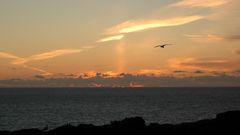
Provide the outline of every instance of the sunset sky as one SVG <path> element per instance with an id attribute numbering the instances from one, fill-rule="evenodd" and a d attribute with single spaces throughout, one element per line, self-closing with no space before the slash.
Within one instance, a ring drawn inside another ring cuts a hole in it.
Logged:
<path id="1" fill-rule="evenodd" d="M 73 81 L 77 78 L 85 79 L 101 77 L 101 79 L 106 78 L 120 78 L 128 74 L 135 77 L 125 83 L 124 86 L 167 86 L 167 84 L 151 85 L 135 78 L 139 76 L 158 80 L 164 77 L 185 78 L 208 78 L 211 86 L 211 77 L 219 77 L 221 81 L 225 82 L 224 77 L 234 77 L 235 82 L 227 85 L 234 86 L 240 83 L 240 17 L 239 0 L 50 0 L 21 0 L 0 0 L 0 86 L 7 86 L 15 84 L 4 84 L 7 82 L 12 83 L 11 80 L 16 79 L 33 81 L 34 80 L 44 79 L 48 80 L 63 78 L 72 79 Z M 85 85 L 102 86 L 101 82 L 89 80 Z M 165 48 L 152 48 L 157 44 L 171 43 L 172 45 Z M 117 81 L 113 84 L 120 86 Z M 216 80 L 214 84 L 217 85 Z"/>

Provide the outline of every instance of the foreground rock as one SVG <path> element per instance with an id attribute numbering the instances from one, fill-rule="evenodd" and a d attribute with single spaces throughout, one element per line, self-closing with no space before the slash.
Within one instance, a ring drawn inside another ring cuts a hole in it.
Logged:
<path id="1" fill-rule="evenodd" d="M 231 111 L 219 114 L 218 114 L 216 118 L 207 120 L 201 120 L 196 122 L 177 124 L 176 125 L 166 124 L 161 125 L 156 123 L 153 123 L 149 125 L 146 125 L 144 120 L 141 117 L 127 118 L 121 121 L 114 121 L 108 125 L 98 126 L 83 124 L 76 126 L 69 125 L 65 125 L 49 131 L 37 129 L 27 129 L 16 131 L 8 132 L 10 131 L 0 131 L 0 135 L 75 135 L 106 134 L 116 135 L 125 134 L 145 134 L 150 135 L 150 134 L 173 135 L 217 135 L 221 134 L 228 135 L 240 135 L 240 111 Z"/>

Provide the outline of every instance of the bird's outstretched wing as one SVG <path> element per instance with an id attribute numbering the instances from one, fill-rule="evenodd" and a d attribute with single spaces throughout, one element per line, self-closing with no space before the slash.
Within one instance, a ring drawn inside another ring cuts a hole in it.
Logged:
<path id="1" fill-rule="evenodd" d="M 168 45 L 174 45 L 172 44 L 162 44 L 154 46 L 154 48 L 158 48 L 159 47 L 163 48 Z"/>
<path id="2" fill-rule="evenodd" d="M 161 47 L 161 45 L 157 45 L 155 46 L 154 47 L 154 48 Z"/>

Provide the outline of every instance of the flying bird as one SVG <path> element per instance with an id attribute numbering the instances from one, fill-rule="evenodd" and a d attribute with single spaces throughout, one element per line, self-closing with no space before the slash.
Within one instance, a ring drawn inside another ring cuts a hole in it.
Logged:
<path id="1" fill-rule="evenodd" d="M 173 44 L 160 44 L 162 45 L 158 45 L 153 48 L 155 48 L 162 47 L 160 48 L 165 48 L 165 46 L 171 45 Z"/>

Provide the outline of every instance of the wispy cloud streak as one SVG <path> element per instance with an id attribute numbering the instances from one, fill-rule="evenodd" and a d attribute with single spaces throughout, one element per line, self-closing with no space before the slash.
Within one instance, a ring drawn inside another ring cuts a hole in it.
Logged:
<path id="1" fill-rule="evenodd" d="M 61 49 L 59 50 L 54 50 L 52 51 L 39 54 L 24 58 L 19 57 L 11 54 L 9 53 L 4 52 L 0 52 L 0 57 L 12 59 L 14 59 L 11 63 L 11 64 L 16 65 L 20 65 L 24 67 L 32 70 L 37 71 L 42 73 L 42 75 L 51 75 L 53 74 L 45 70 L 35 67 L 27 65 L 28 62 L 35 61 L 44 60 L 54 58 L 60 56 L 66 55 L 69 54 L 79 53 L 83 50 L 79 49 Z"/>
<path id="2" fill-rule="evenodd" d="M 35 55 L 25 58 L 19 58 L 12 62 L 12 64 L 22 64 L 32 61 L 36 61 L 49 59 L 64 55 L 76 53 L 78 53 L 82 51 L 81 49 L 63 49 L 59 50 L 55 50 L 48 52 L 43 53 Z"/>
<path id="3" fill-rule="evenodd" d="M 111 28 L 106 31 L 107 34 L 120 34 L 136 32 L 150 29 L 163 27 L 167 27 L 183 25 L 189 23 L 205 18 L 202 16 L 185 16 L 183 17 L 179 17 L 163 20 L 150 20 L 132 21 L 128 21 L 120 24 Z"/>
<path id="4" fill-rule="evenodd" d="M 81 49 L 63 49 L 61 50 L 56 50 L 40 54 L 34 55 L 30 57 L 29 56 L 29 60 L 43 60 L 52 58 L 64 55 L 78 53 L 82 51 Z"/>
<path id="5" fill-rule="evenodd" d="M 195 15 L 193 16 L 185 16 L 172 18 L 168 19 L 154 20 L 133 20 L 127 21 L 117 25 L 110 28 L 105 31 L 105 34 L 110 35 L 116 35 L 114 36 L 109 36 L 105 38 L 99 40 L 96 42 L 105 42 L 119 40 L 123 39 L 125 36 L 125 34 L 142 31 L 156 28 L 165 27 L 170 27 L 182 25 L 196 21 L 204 18 L 204 16 Z"/>
<path id="6" fill-rule="evenodd" d="M 124 38 L 124 35 L 119 35 L 115 36 L 112 36 L 104 38 L 96 42 L 105 42 L 117 40 L 122 40 L 120 39 Z"/>
<path id="7" fill-rule="evenodd" d="M 0 52 L 0 57 L 4 58 L 13 59 L 18 59 L 20 58 L 16 56 L 8 53 L 2 52 Z"/>
<path id="8" fill-rule="evenodd" d="M 193 7 L 191 8 L 200 7 L 217 7 L 222 5 L 228 2 L 226 1 L 228 0 L 182 0 L 178 2 L 171 5 L 169 6 L 174 7 Z"/>
<path id="9" fill-rule="evenodd" d="M 181 58 L 171 59 L 168 61 L 169 65 L 170 68 L 175 69 L 188 70 L 186 71 L 192 70 L 196 70 L 213 71 L 232 71 L 240 68 L 239 60 L 227 59 L 210 57 L 208 58 Z"/>
<path id="10" fill-rule="evenodd" d="M 185 36 L 190 39 L 200 41 L 218 41 L 225 40 L 232 41 L 236 41 L 240 40 L 240 35 L 225 35 L 209 34 L 186 34 Z"/>

